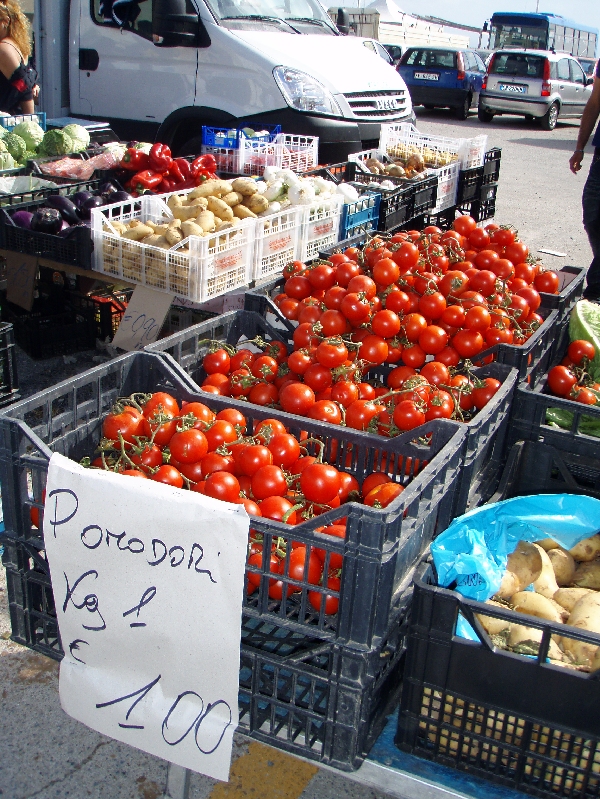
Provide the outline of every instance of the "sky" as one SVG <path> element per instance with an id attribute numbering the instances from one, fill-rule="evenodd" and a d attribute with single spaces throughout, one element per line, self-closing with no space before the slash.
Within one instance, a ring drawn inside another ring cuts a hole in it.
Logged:
<path id="1" fill-rule="evenodd" d="M 513 11 L 536 12 L 536 0 L 478 0 L 474 3 L 461 0 L 395 0 L 396 4 L 405 12 L 436 16 L 453 21 L 479 26 L 496 11 Z M 584 24 L 600 29 L 600 2 L 596 0 L 539 0 L 539 11 L 554 13 Z M 344 5 L 351 6 L 359 6 L 359 0 L 345 0 Z M 373 0 L 360 0 L 361 8 Z"/>

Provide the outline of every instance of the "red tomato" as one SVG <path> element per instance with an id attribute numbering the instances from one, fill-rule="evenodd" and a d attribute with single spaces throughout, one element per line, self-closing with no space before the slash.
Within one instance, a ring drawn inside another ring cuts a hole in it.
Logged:
<path id="1" fill-rule="evenodd" d="M 480 410 L 488 403 L 501 387 L 501 383 L 496 379 L 489 377 L 483 379 L 484 386 L 474 388 L 471 394 L 471 398 L 476 408 Z"/>
<path id="2" fill-rule="evenodd" d="M 206 479 L 203 493 L 208 496 L 227 502 L 234 503 L 239 500 L 240 490 L 240 485 L 237 478 L 231 473 L 224 471 L 218 471 L 208 475 Z"/>
<path id="3" fill-rule="evenodd" d="M 418 343 L 419 347 L 427 354 L 436 354 L 442 351 L 448 342 L 448 334 L 441 327 L 434 325 L 429 325 L 419 336 Z M 403 358 L 406 364 L 406 357 L 405 359 L 406 350 L 403 351 Z"/>
<path id="4" fill-rule="evenodd" d="M 156 472 L 151 477 L 152 480 L 179 488 L 182 488 L 184 481 L 182 476 L 176 468 L 169 464 L 164 464 L 158 468 Z"/>
<path id="5" fill-rule="evenodd" d="M 143 413 L 146 419 L 152 418 L 157 410 L 161 410 L 173 416 L 178 416 L 180 412 L 179 406 L 175 398 L 170 394 L 163 392 L 155 392 L 144 406 Z"/>
<path id="6" fill-rule="evenodd" d="M 284 411 L 302 416 L 306 414 L 311 406 L 315 403 L 315 394 L 313 390 L 310 386 L 298 383 L 288 384 L 282 388 L 279 397 L 279 401 Z"/>
<path id="7" fill-rule="evenodd" d="M 287 484 L 285 476 L 281 468 L 275 465 L 263 465 L 252 476 L 252 481 L 251 486 L 253 495 L 256 499 L 261 500 L 273 496 L 284 496 L 287 491 Z"/>
<path id="8" fill-rule="evenodd" d="M 302 472 L 300 478 L 300 486 L 303 494 L 309 502 L 315 502 L 321 504 L 326 504 L 331 502 L 338 494 L 340 487 L 340 479 L 338 471 L 335 467 L 325 463 L 313 463 L 305 468 Z"/>
<path id="9" fill-rule="evenodd" d="M 317 591 L 308 591 L 308 600 L 312 607 L 319 613 L 323 612 L 326 615 L 336 615 L 339 609 L 339 594 L 341 586 L 341 580 L 337 577 L 333 575 L 328 575 L 325 587 L 330 590 L 336 592 L 338 596 L 327 593 L 321 593 Z"/>
<path id="10" fill-rule="evenodd" d="M 572 389 L 577 383 L 577 379 L 571 370 L 566 367 L 558 364 L 549 371 L 547 381 L 551 392 L 558 396 L 567 397 Z"/>
<path id="11" fill-rule="evenodd" d="M 219 348 L 205 355 L 203 361 L 203 368 L 207 375 L 218 373 L 228 374 L 230 370 L 230 355 L 225 349 Z"/>
<path id="12" fill-rule="evenodd" d="M 134 436 L 139 436 L 143 434 L 144 430 L 144 417 L 137 409 L 131 406 L 125 406 L 121 412 L 108 414 L 103 421 L 102 428 L 102 433 L 103 437 L 115 442 L 119 442 L 120 438 L 129 443 L 134 443 Z"/>
<path id="13" fill-rule="evenodd" d="M 595 346 L 586 340 L 575 340 L 568 346 L 567 355 L 575 365 L 579 366 L 584 359 L 592 360 L 595 356 Z"/>
<path id="14" fill-rule="evenodd" d="M 534 287 L 539 292 L 554 294 L 558 294 L 559 284 L 558 274 L 550 270 L 546 270 L 537 275 L 534 280 Z"/>
<path id="15" fill-rule="evenodd" d="M 269 442 L 268 447 L 272 454 L 273 464 L 287 470 L 297 461 L 300 456 L 300 446 L 297 440 L 293 435 L 286 433 L 280 433 L 273 436 Z"/>
<path id="16" fill-rule="evenodd" d="M 261 467 L 273 464 L 273 457 L 271 452 L 266 446 L 258 444 L 249 444 L 240 451 L 236 461 L 240 474 L 252 477 Z"/>
<path id="17" fill-rule="evenodd" d="M 193 428 L 180 432 L 176 432 L 170 440 L 169 447 L 172 457 L 179 462 L 188 464 L 200 461 L 208 451 L 208 442 L 204 433 L 199 430 Z"/>
<path id="18" fill-rule="evenodd" d="M 364 504 L 373 507 L 377 507 L 384 508 L 391 504 L 404 490 L 402 485 L 392 482 L 388 482 L 375 487 L 366 496 L 364 500 Z"/>
<path id="19" fill-rule="evenodd" d="M 404 431 L 411 430 L 425 423 L 425 414 L 415 402 L 411 400 L 403 400 L 394 407 L 393 418 L 394 422 L 399 429 Z"/>
<path id="20" fill-rule="evenodd" d="M 281 521 L 290 525 L 295 525 L 297 521 L 296 511 L 292 511 L 293 506 L 291 502 L 283 497 L 277 496 L 273 496 L 265 499 L 258 503 L 263 518 L 265 518 L 277 521 Z"/>

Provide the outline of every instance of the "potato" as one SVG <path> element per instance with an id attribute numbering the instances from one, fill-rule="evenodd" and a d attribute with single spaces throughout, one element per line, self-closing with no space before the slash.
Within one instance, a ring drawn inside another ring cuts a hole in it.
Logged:
<path id="1" fill-rule="evenodd" d="M 590 592 L 576 603 L 569 618 L 568 626 L 600 634 L 600 593 Z M 598 650 L 596 645 L 576 640 L 563 636 L 562 641 L 563 649 L 571 654 L 577 663 L 588 664 L 593 661 Z"/>
<path id="2" fill-rule="evenodd" d="M 593 560 L 595 561 L 582 562 L 578 565 L 574 573 L 573 582 L 576 586 L 596 590 L 600 590 L 600 560 Z"/>
<path id="3" fill-rule="evenodd" d="M 211 196 L 207 198 L 208 206 L 208 210 L 213 212 L 214 215 L 220 219 L 226 221 L 233 219 L 233 212 L 231 207 L 221 199 Z"/>
<path id="4" fill-rule="evenodd" d="M 535 546 L 528 542 L 520 541 L 513 552 L 508 555 L 506 571 L 503 576 L 501 585 L 497 595 L 507 599 L 517 592 L 522 591 L 540 575 L 542 568 L 541 556 Z"/>
<path id="5" fill-rule="evenodd" d="M 189 219 L 193 219 L 197 217 L 199 213 L 199 209 L 197 206 L 183 205 L 181 206 L 175 207 L 172 211 L 175 218 L 184 221 Z"/>
<path id="6" fill-rule="evenodd" d="M 187 196 L 188 202 L 197 198 L 212 196 L 217 196 L 218 192 L 217 185 L 218 180 L 207 180 L 192 190 Z"/>
<path id="7" fill-rule="evenodd" d="M 247 196 L 251 196 L 258 192 L 256 181 L 249 178 L 236 178 L 231 185 L 231 190 L 235 192 L 239 193 L 245 197 Z"/>
<path id="8" fill-rule="evenodd" d="M 244 198 L 243 204 L 250 209 L 253 213 L 258 214 L 263 212 L 267 210 L 269 206 L 268 200 L 263 196 L 257 193 L 249 197 Z"/>
<path id="9" fill-rule="evenodd" d="M 177 207 L 182 205 L 186 196 L 178 195 L 173 194 L 169 197 L 167 201 L 167 206 L 172 210 Z"/>
<path id="10" fill-rule="evenodd" d="M 110 221 L 110 223 L 114 229 L 117 233 L 121 234 L 128 229 L 126 225 L 121 222 L 117 220 Z M 107 232 L 112 233 L 109 229 L 107 225 L 108 220 L 105 220 L 103 224 Z"/>
<path id="11" fill-rule="evenodd" d="M 558 586 L 567 586 L 572 584 L 576 566 L 573 558 L 568 551 L 561 548 L 556 548 L 546 551 L 552 566 Z"/>
<path id="12" fill-rule="evenodd" d="M 549 556 L 543 548 L 538 545 L 534 544 L 541 558 L 542 568 L 540 575 L 533 581 L 533 587 L 535 592 L 549 599 L 553 597 L 559 587 L 557 583 L 553 568 Z"/>
<path id="13" fill-rule="evenodd" d="M 506 620 L 501 619 L 481 614 L 476 614 L 478 619 L 485 630 L 490 635 L 497 635 L 510 627 L 510 623 Z M 501 609 L 505 609 L 505 606 L 491 600 L 487 600 L 485 604 Z"/>
<path id="14" fill-rule="evenodd" d="M 535 628 L 529 628 L 523 625 L 515 624 L 511 624 L 510 631 L 507 643 L 510 648 L 517 651 L 521 650 L 525 654 L 536 654 L 542 639 L 543 631 Z M 548 651 L 548 656 L 552 659 L 561 661 L 564 657 L 563 653 L 555 641 L 551 639 Z"/>
<path id="15" fill-rule="evenodd" d="M 406 174 L 405 169 L 401 165 L 395 164 L 393 165 L 389 165 L 386 169 L 386 174 L 395 177 L 404 177 Z"/>
<path id="16" fill-rule="evenodd" d="M 140 223 L 127 229 L 122 233 L 122 237 L 126 239 L 130 239 L 134 241 L 140 241 L 146 237 L 154 234 L 153 229 L 145 224 Z"/>
<path id="17" fill-rule="evenodd" d="M 186 205 L 195 207 L 197 210 L 200 209 L 206 210 L 208 207 L 208 199 L 205 197 L 197 197 L 186 203 Z"/>
<path id="18" fill-rule="evenodd" d="M 535 542 L 534 543 L 542 547 L 547 552 L 554 549 L 560 548 L 560 545 L 551 538 L 545 538 L 547 539 L 542 539 Z"/>
<path id="19" fill-rule="evenodd" d="M 148 220 L 145 224 L 150 227 L 151 227 L 154 233 L 160 235 L 165 235 L 168 228 L 168 223 L 156 224 Z"/>
<path id="20" fill-rule="evenodd" d="M 575 605 L 582 597 L 591 592 L 591 590 L 587 588 L 573 587 L 567 588 L 559 588 L 553 597 L 554 601 L 571 613 Z"/>
<path id="21" fill-rule="evenodd" d="M 232 221 L 228 220 L 218 220 L 217 218 L 215 230 L 216 232 L 231 228 L 233 227 Z"/>
<path id="22" fill-rule="evenodd" d="M 196 223 L 206 232 L 210 232 L 214 230 L 216 222 L 214 213 L 209 210 L 205 210 L 200 213 L 196 219 Z"/>
<path id="23" fill-rule="evenodd" d="M 227 194 L 223 195 L 221 199 L 231 207 L 241 203 L 245 196 L 238 192 L 234 191 Z"/>
<path id="24" fill-rule="evenodd" d="M 168 243 L 172 246 L 177 244 L 184 239 L 180 226 L 173 225 L 169 225 L 164 235 Z M 178 222 L 181 220 L 175 220 Z"/>
<path id="25" fill-rule="evenodd" d="M 148 236 L 141 241 L 142 244 L 155 247 L 159 247 L 163 249 L 170 249 L 170 244 L 164 236 L 156 234 L 153 234 Z"/>
<path id="26" fill-rule="evenodd" d="M 583 561 L 587 562 L 593 560 L 600 555 L 600 534 L 595 534 L 595 535 L 581 541 L 568 551 L 576 561 Z"/>
<path id="27" fill-rule="evenodd" d="M 232 210 L 235 217 L 242 219 L 251 218 L 257 218 L 257 215 L 244 205 L 240 204 L 235 206 Z"/>
<path id="28" fill-rule="evenodd" d="M 562 623 L 561 615 L 554 605 L 551 600 L 542 595 L 535 592 L 527 591 L 520 591 L 511 598 L 511 604 L 517 612 L 541 618 L 557 623 Z"/>
<path id="29" fill-rule="evenodd" d="M 184 237 L 186 238 L 190 236 L 203 236 L 204 232 L 203 228 L 198 225 L 194 220 L 187 220 L 182 223 L 182 232 Z"/>

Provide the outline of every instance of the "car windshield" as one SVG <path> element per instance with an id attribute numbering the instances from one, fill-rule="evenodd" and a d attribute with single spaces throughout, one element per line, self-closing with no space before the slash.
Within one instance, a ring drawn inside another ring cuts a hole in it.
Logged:
<path id="1" fill-rule="evenodd" d="M 455 68 L 456 64 L 456 55 L 453 51 L 425 49 L 416 49 L 407 52 L 402 60 L 403 65 L 416 66 L 431 68 Z"/>
<path id="2" fill-rule="evenodd" d="M 215 16 L 224 26 L 235 29 L 254 29 L 258 27 L 267 30 L 278 30 L 291 33 L 318 33 L 337 34 L 337 30 L 324 9 L 317 0 L 206 0 Z"/>
<path id="3" fill-rule="evenodd" d="M 535 56 L 527 54 L 507 53 L 496 53 L 493 60 L 491 70 L 492 74 L 507 75 L 515 77 L 543 78 L 545 57 Z"/>

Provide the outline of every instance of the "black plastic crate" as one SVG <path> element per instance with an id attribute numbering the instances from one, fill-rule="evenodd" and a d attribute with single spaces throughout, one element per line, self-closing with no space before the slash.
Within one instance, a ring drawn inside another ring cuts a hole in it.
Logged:
<path id="1" fill-rule="evenodd" d="M 331 164 L 304 172 L 302 177 L 323 177 L 336 183 L 355 181 L 357 174 L 362 174 L 362 170 L 360 170 L 355 162 L 343 162 L 335 164 Z"/>
<path id="2" fill-rule="evenodd" d="M 413 205 L 412 213 L 413 217 L 417 217 L 429 211 L 435 207 L 437 201 L 438 185 L 437 175 L 424 179 L 415 183 Z"/>
<path id="3" fill-rule="evenodd" d="M 452 517 L 466 431 L 445 420 L 436 420 L 419 428 L 417 440 L 414 431 L 385 441 L 365 433 L 340 428 L 207 393 L 196 392 L 186 373 L 179 369 L 169 356 L 144 352 L 128 354 L 8 408 L 0 417 L 0 477 L 6 536 L 23 542 L 40 534 L 30 520 L 30 507 L 39 508 L 51 452 L 56 451 L 77 461 L 93 453 L 99 441 L 102 418 L 119 396 L 165 389 L 173 391 L 179 400 L 198 400 L 216 410 L 234 406 L 245 414 L 249 431 L 258 420 L 277 417 L 297 436 L 303 431 L 322 442 L 325 460 L 352 473 L 360 480 L 372 472 L 384 471 L 406 488 L 392 504 L 380 510 L 351 502 L 293 527 L 259 517 L 252 520 L 252 528 L 263 536 L 265 558 L 273 542 L 301 541 L 309 550 L 315 547 L 325 552 L 325 569 L 333 552 L 343 556 L 339 614 L 334 617 L 313 609 L 308 600 L 308 591 L 331 592 L 304 581 L 289 581 L 289 552 L 280 578 L 285 585 L 293 585 L 296 593 L 277 602 L 269 598 L 269 558 L 260 566 L 249 565 L 247 570 L 261 575 L 257 591 L 244 597 L 244 614 L 327 641 L 369 647 L 382 640 L 400 607 L 412 568 L 435 535 L 446 527 Z M 315 531 L 344 517 L 348 518 L 346 539 L 339 539 Z M 306 445 L 311 454 L 319 450 L 315 444 Z"/>
<path id="4" fill-rule="evenodd" d="M 483 174 L 482 181 L 483 185 L 498 183 L 499 179 L 502 152 L 501 148 L 493 148 L 485 153 L 484 159 Z"/>
<path id="5" fill-rule="evenodd" d="M 413 216 L 415 184 L 391 176 L 367 174 L 358 169 L 354 181 L 369 190 L 381 194 L 381 202 L 379 208 L 379 218 L 377 226 L 378 231 L 388 232 L 397 227 Z M 383 189 L 378 186 L 384 180 L 388 180 L 397 186 L 393 189 Z"/>
<path id="6" fill-rule="evenodd" d="M 600 683 L 595 676 L 545 662 L 551 636 L 558 635 L 600 645 L 600 635 L 527 616 L 464 598 L 455 591 L 437 587 L 434 566 L 424 563 L 417 570 L 408 636 L 402 696 L 396 742 L 400 749 L 538 797 L 587 797 L 596 799 L 600 794 L 600 728 L 597 710 L 600 700 Z M 496 500 L 534 493 L 572 492 L 575 482 L 560 453 L 541 443 L 521 442 L 511 453 Z M 521 656 L 495 648 L 474 615 L 479 614 L 520 623 L 544 631 L 538 656 Z M 480 641 L 469 641 L 454 635 L 458 614 L 463 615 L 475 630 Z M 592 493 L 579 486 L 575 485 L 576 493 Z"/>
<path id="7" fill-rule="evenodd" d="M 49 196 L 58 194 L 62 196 L 69 196 L 80 191 L 87 191 L 92 192 L 97 190 L 103 181 L 97 179 L 85 181 L 75 181 L 62 178 L 46 177 L 42 179 L 58 184 L 53 187 L 41 187 L 12 194 L 4 194 L 0 195 L 0 205 L 9 205 L 30 204 L 42 200 L 46 200 Z M 43 176 L 33 175 L 31 177 L 37 178 Z"/>
<path id="8" fill-rule="evenodd" d="M 358 767 L 385 725 L 386 717 L 397 705 L 400 691 L 406 629 L 405 620 L 411 592 L 407 590 L 404 603 L 383 641 L 377 646 L 367 650 L 327 643 L 305 634 L 246 616 L 242 620 L 239 695 L 239 729 L 247 735 L 295 754 L 345 770 L 352 770 Z M 3 559 L 6 569 L 8 599 L 13 641 L 59 661 L 64 655 L 59 632 L 48 564 L 39 538 L 24 542 L 6 540 Z"/>
<path id="9" fill-rule="evenodd" d="M 96 337 L 104 342 L 107 339 L 112 340 L 121 322 L 129 301 L 134 289 L 123 289 L 125 290 L 99 291 L 84 296 L 94 304 L 94 317 L 96 325 Z"/>
<path id="10" fill-rule="evenodd" d="M 8 323 L 0 323 L 0 407 L 7 405 L 19 399 L 17 366 L 14 331 L 12 324 Z"/>
<path id="11" fill-rule="evenodd" d="M 480 198 L 461 203 L 457 208 L 460 213 L 472 216 L 476 222 L 480 223 L 493 218 L 495 216 L 497 185 L 492 184 L 490 185 L 482 186 L 480 190 Z"/>
<path id="12" fill-rule="evenodd" d="M 6 208 L 0 207 L 0 248 L 41 257 L 57 262 L 75 265 L 85 269 L 91 269 L 93 245 L 90 228 L 84 225 L 73 228 L 68 238 L 64 238 L 60 236 L 23 229 L 14 224 L 10 215 Z M 45 203 L 43 199 L 35 202 L 19 203 L 12 205 L 10 209 L 11 213 L 21 210 L 34 212 Z"/>
<path id="13" fill-rule="evenodd" d="M 4 315 L 12 324 L 17 344 L 33 359 L 42 359 L 69 354 L 95 348 L 96 334 L 94 303 L 85 296 L 67 292 L 64 310 L 58 313 L 48 314 L 37 312 L 28 312 L 14 304 L 4 303 L 2 309 Z"/>
<path id="14" fill-rule="evenodd" d="M 556 271 L 559 278 L 559 294 L 551 294 L 540 292 L 544 306 L 550 308 L 558 308 L 561 318 L 569 317 L 572 309 L 578 300 L 580 300 L 584 289 L 585 278 L 587 270 L 585 267 L 580 267 L 568 265 Z"/>
<path id="15" fill-rule="evenodd" d="M 460 171 L 457 196 L 457 204 L 460 205 L 465 202 L 478 199 L 483 183 L 484 166 L 476 167 Z"/>

